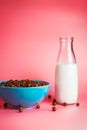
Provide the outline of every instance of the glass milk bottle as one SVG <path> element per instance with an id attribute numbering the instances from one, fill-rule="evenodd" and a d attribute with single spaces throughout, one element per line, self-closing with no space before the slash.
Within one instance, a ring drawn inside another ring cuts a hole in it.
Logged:
<path id="1" fill-rule="evenodd" d="M 78 77 L 77 66 L 75 54 L 73 48 L 73 37 L 62 37 L 59 39 L 60 45 L 59 52 L 58 54 L 56 67 L 55 72 L 55 91 L 56 101 L 60 104 L 65 103 L 69 104 L 73 104 L 77 102 L 78 94 Z"/>

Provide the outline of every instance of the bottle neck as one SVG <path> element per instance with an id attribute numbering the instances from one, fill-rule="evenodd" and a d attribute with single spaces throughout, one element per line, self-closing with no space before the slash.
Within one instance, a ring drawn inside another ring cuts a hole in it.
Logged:
<path id="1" fill-rule="evenodd" d="M 71 37 L 67 38 L 60 38 L 60 49 L 66 50 L 73 51 L 73 37 L 69 38 Z"/>
<path id="2" fill-rule="evenodd" d="M 68 37 L 70 38 L 62 38 L 58 39 L 60 40 L 60 47 L 59 52 L 58 59 L 60 63 L 76 63 L 76 60 L 73 48 L 73 37 Z"/>

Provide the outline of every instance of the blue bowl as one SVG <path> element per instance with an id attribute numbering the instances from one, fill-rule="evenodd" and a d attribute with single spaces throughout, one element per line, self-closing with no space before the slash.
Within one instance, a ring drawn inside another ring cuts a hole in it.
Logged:
<path id="1" fill-rule="evenodd" d="M 0 97 L 8 104 L 14 107 L 15 108 L 19 108 L 17 107 L 22 106 L 24 108 L 28 108 L 32 107 L 37 104 L 44 99 L 48 92 L 50 87 L 50 84 L 48 82 L 44 81 L 45 82 L 49 84 L 47 85 L 35 87 L 12 87 L 0 86 Z M 35 81 L 42 81 L 40 80 L 32 80 Z"/>

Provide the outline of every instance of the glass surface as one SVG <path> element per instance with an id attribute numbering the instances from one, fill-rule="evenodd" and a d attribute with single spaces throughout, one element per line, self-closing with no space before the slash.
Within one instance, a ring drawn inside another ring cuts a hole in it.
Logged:
<path id="1" fill-rule="evenodd" d="M 76 63 L 76 60 L 73 48 L 73 37 L 67 37 L 69 38 L 64 37 L 60 37 L 59 39 L 60 45 L 60 47 L 57 60 L 59 64 L 60 63 Z"/>

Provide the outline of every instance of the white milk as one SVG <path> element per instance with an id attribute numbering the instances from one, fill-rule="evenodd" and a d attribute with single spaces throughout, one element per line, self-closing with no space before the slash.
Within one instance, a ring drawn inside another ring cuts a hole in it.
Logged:
<path id="1" fill-rule="evenodd" d="M 75 103 L 77 102 L 78 92 L 78 77 L 77 68 L 77 64 L 58 64 L 56 65 L 55 80 L 55 86 L 56 84 L 55 89 L 56 98 L 57 102 L 61 103 L 65 103 L 63 102 L 70 104 Z"/>

